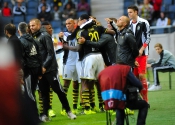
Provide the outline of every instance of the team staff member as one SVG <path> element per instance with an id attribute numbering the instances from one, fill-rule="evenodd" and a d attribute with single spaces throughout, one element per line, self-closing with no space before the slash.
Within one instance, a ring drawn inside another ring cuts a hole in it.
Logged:
<path id="1" fill-rule="evenodd" d="M 41 120 L 45 122 L 49 120 L 48 116 L 48 112 L 50 105 L 49 106 L 50 101 L 49 97 L 50 85 L 55 93 L 56 93 L 65 109 L 66 109 L 67 114 L 70 119 L 75 119 L 76 117 L 70 110 L 69 104 L 66 96 L 62 89 L 62 87 L 59 80 L 57 76 L 58 72 L 57 70 L 58 68 L 54 51 L 52 39 L 50 35 L 45 31 L 42 31 L 41 28 L 41 24 L 40 20 L 36 19 L 32 19 L 29 23 L 32 34 L 35 39 L 36 40 L 39 47 L 39 50 L 42 57 L 42 74 L 43 72 L 42 78 L 39 82 L 39 88 L 40 90 L 42 95 L 44 108 L 44 112 L 41 116 Z M 52 29 L 51 25 L 48 25 L 48 28 L 52 30 Z"/>
<path id="2" fill-rule="evenodd" d="M 143 91 L 142 89 L 141 94 L 144 100 L 146 100 L 148 102 L 147 92 L 148 94 L 148 87 L 146 77 L 146 68 L 148 52 L 148 47 L 150 40 L 150 27 L 148 21 L 144 19 L 139 17 L 138 14 L 138 7 L 136 6 L 132 6 L 128 7 L 128 15 L 131 20 L 130 23 L 130 28 L 133 32 L 136 39 L 137 46 L 139 50 L 139 55 L 136 59 L 139 65 L 138 67 L 134 68 L 134 73 L 139 79 L 143 85 Z"/>
<path id="3" fill-rule="evenodd" d="M 78 98 L 79 92 L 78 75 L 76 67 L 76 63 L 78 62 L 78 52 L 74 52 L 69 50 L 64 50 L 63 61 L 64 66 L 63 69 L 63 77 L 64 83 L 63 88 L 67 95 L 67 93 L 72 79 L 73 83 L 73 110 L 72 112 L 77 114 L 78 113 L 77 110 Z M 77 42 L 77 40 L 75 39 L 67 41 L 66 41 L 68 36 L 72 34 L 71 33 L 75 30 L 74 29 L 75 24 L 73 19 L 71 18 L 70 18 L 66 20 L 66 27 L 68 31 L 69 32 L 60 32 L 59 34 L 59 38 L 62 39 L 67 42 L 69 46 L 76 46 Z M 64 115 L 64 110 L 60 113 Z"/>
<path id="4" fill-rule="evenodd" d="M 39 118 L 37 106 L 35 97 L 35 93 L 36 87 L 38 83 L 38 79 L 41 78 L 42 75 L 41 62 L 42 64 L 41 59 L 39 53 L 39 49 L 35 41 L 29 33 L 28 35 L 28 24 L 24 23 L 26 22 L 20 22 L 18 26 L 18 32 L 20 36 L 20 40 L 22 45 L 23 50 L 22 53 L 22 65 L 24 73 L 25 84 L 26 90 L 28 94 L 30 101 L 30 107 L 32 107 L 31 109 L 33 112 L 32 118 L 33 117 L 36 119 L 34 120 L 37 124 L 39 122 Z"/>

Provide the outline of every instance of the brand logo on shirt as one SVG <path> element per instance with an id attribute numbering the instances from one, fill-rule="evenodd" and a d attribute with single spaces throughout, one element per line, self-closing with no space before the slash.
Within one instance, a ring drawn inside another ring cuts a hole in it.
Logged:
<path id="1" fill-rule="evenodd" d="M 30 56 L 38 54 L 37 53 L 35 46 L 33 45 L 31 50 L 30 51 Z"/>
<path id="2" fill-rule="evenodd" d="M 113 107 L 114 105 L 114 101 L 112 100 L 111 99 L 108 103 L 108 107 Z"/>

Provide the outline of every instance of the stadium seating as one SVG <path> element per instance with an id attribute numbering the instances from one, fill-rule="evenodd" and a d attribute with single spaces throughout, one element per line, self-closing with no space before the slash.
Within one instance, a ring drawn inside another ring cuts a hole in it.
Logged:
<path id="1" fill-rule="evenodd" d="M 172 0 L 163 0 L 162 4 L 163 3 L 165 5 L 172 5 L 173 1 L 172 3 Z"/>
<path id="2" fill-rule="evenodd" d="M 27 15 L 25 20 L 27 24 L 28 23 L 29 23 L 30 20 L 34 18 L 36 18 L 36 16 L 32 15 Z"/>
<path id="3" fill-rule="evenodd" d="M 38 10 L 37 12 L 37 8 L 28 8 L 27 11 L 27 15 L 30 15 L 37 16 Z"/>
<path id="4" fill-rule="evenodd" d="M 37 10 L 38 6 L 38 3 L 35 1 L 30 1 L 32 0 L 28 1 L 27 6 L 28 10 L 30 8 L 36 8 Z"/>
<path id="5" fill-rule="evenodd" d="M 61 26 L 61 21 L 57 20 L 54 20 L 50 22 L 53 28 L 60 28 Z"/>
<path id="6" fill-rule="evenodd" d="M 129 8 L 127 7 L 135 4 L 135 2 L 131 0 L 132 1 L 128 1 L 124 2 L 124 9 Z"/>
<path id="7" fill-rule="evenodd" d="M 24 18 L 24 16 L 14 16 L 13 19 L 13 23 L 16 24 L 17 24 L 21 22 L 25 21 Z"/>

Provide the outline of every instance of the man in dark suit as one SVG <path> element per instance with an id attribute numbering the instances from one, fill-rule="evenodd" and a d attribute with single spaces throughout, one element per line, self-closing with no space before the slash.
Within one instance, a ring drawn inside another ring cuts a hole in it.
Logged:
<path id="1" fill-rule="evenodd" d="M 20 66 L 21 66 L 22 52 L 22 48 L 21 43 L 17 36 L 16 35 L 16 26 L 14 24 L 8 23 L 10 24 L 5 25 L 4 29 L 4 33 L 8 40 L 7 44 L 8 43 L 12 48 L 12 52 L 13 51 L 16 63 Z"/>

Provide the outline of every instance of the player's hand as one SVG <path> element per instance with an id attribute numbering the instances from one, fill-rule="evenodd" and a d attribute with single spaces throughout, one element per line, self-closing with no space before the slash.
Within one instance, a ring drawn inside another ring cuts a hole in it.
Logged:
<path id="1" fill-rule="evenodd" d="M 43 75 L 46 71 L 46 68 L 42 67 L 42 73 Z"/>
<path id="2" fill-rule="evenodd" d="M 58 34 L 59 38 L 63 38 L 64 34 L 65 33 L 61 32 Z"/>
<path id="3" fill-rule="evenodd" d="M 63 45 L 63 49 L 69 50 L 69 47 L 67 43 L 64 43 Z"/>
<path id="4" fill-rule="evenodd" d="M 147 64 L 147 68 L 150 68 L 151 66 L 151 64 Z"/>
<path id="5" fill-rule="evenodd" d="M 38 76 L 38 80 L 42 79 L 42 76 Z"/>
<path id="6" fill-rule="evenodd" d="M 135 66 L 138 67 L 139 65 L 139 64 L 136 60 L 135 62 Z"/>
<path id="7" fill-rule="evenodd" d="M 105 19 L 107 22 L 108 23 L 112 22 L 112 20 L 108 18 L 105 18 Z"/>
<path id="8" fill-rule="evenodd" d="M 85 39 L 84 37 L 80 37 L 78 40 L 79 45 L 80 44 L 84 44 L 86 40 Z"/>

